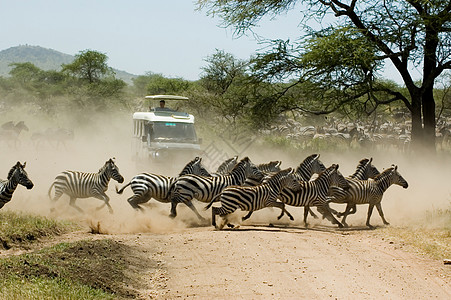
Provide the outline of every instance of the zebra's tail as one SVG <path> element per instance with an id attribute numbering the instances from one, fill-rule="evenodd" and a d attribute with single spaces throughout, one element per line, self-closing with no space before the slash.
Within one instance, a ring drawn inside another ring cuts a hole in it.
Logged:
<path id="1" fill-rule="evenodd" d="M 50 187 L 48 191 L 48 196 L 50 200 L 52 200 L 51 193 L 51 191 L 55 184 L 55 182 L 53 182 Z"/>
<path id="2" fill-rule="evenodd" d="M 217 200 L 220 196 L 222 194 L 219 194 L 217 195 L 209 202 L 207 206 L 204 207 L 204 210 L 208 210 L 213 204 L 215 202 L 217 202 Z"/>
<path id="3" fill-rule="evenodd" d="M 116 193 L 118 194 L 122 194 L 125 188 L 127 187 L 132 183 L 130 182 L 124 186 L 120 189 L 118 191 L 118 187 L 116 186 L 115 185 Z"/>

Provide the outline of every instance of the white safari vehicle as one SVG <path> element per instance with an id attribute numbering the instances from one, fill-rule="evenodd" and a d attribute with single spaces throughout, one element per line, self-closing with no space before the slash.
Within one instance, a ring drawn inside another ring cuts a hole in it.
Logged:
<path id="1" fill-rule="evenodd" d="M 200 147 L 200 139 L 198 139 L 194 126 L 195 119 L 193 115 L 165 107 L 158 107 L 158 103 L 163 99 L 171 108 L 171 102 L 182 101 L 189 101 L 186 97 L 170 95 L 154 95 L 145 97 L 145 107 L 149 107 L 149 111 L 145 112 L 135 112 L 133 115 L 133 148 L 135 159 L 141 162 L 157 162 L 174 163 L 177 161 L 187 161 L 201 154 Z"/>

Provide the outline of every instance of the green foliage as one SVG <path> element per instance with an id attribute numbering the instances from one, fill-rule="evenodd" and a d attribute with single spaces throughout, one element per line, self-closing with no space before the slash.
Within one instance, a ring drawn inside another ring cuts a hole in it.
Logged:
<path id="1" fill-rule="evenodd" d="M 107 62 L 108 58 L 106 54 L 91 50 L 85 50 L 78 53 L 72 63 L 63 65 L 62 71 L 72 75 L 82 80 L 86 80 L 90 83 L 98 82 L 105 76 L 114 74 L 112 68 L 108 67 Z"/>
<path id="2" fill-rule="evenodd" d="M 9 211 L 0 211 L 0 240 L 3 244 L 3 247 L 10 247 L 12 242 L 13 243 L 32 241 L 44 236 L 51 236 L 58 235 L 65 232 L 74 227 L 74 225 L 66 222 L 60 222 L 43 217 L 23 214 Z"/>

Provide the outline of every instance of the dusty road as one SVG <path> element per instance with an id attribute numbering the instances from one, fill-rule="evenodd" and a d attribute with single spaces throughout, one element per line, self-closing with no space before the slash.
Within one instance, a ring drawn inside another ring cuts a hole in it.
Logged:
<path id="1" fill-rule="evenodd" d="M 444 265 L 442 261 L 428 259 L 407 249 L 399 242 L 382 239 L 377 233 L 363 229 L 343 231 L 328 227 L 318 227 L 307 229 L 282 226 L 271 227 L 261 226 L 245 226 L 235 230 L 214 231 L 211 227 L 190 228 L 173 233 L 157 234 L 141 234 L 130 236 L 119 236 L 123 242 L 139 245 L 151 258 L 160 262 L 161 269 L 157 277 L 160 281 L 157 293 L 159 299 L 189 298 L 202 299 L 390 299 L 451 299 L 451 267 Z"/>

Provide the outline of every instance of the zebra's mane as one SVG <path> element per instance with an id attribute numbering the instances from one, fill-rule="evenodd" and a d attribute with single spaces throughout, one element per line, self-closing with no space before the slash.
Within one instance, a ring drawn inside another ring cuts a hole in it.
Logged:
<path id="1" fill-rule="evenodd" d="M 199 157 L 195 157 L 194 159 L 187 163 L 180 173 L 179 172 L 179 177 L 186 174 L 187 171 L 189 171 L 189 167 L 190 168 L 196 163 L 200 162 L 200 158 Z"/>
<path id="2" fill-rule="evenodd" d="M 295 172 L 297 173 L 301 171 L 304 167 L 311 165 L 314 160 L 318 158 L 319 155 L 317 154 L 313 154 L 305 158 L 297 168 Z"/>
<path id="3" fill-rule="evenodd" d="M 114 165 L 114 161 L 111 159 L 110 159 L 99 169 L 98 173 L 100 174 L 104 172 L 107 168 L 108 166 L 112 164 Z"/>
<path id="4" fill-rule="evenodd" d="M 226 173 L 230 171 L 236 164 L 236 162 L 238 158 L 238 156 L 233 156 L 235 157 L 230 158 L 225 161 L 218 167 L 216 172 L 219 173 Z"/>
<path id="5" fill-rule="evenodd" d="M 315 179 L 318 180 L 323 177 L 328 175 L 337 169 L 337 165 L 336 164 L 332 164 L 331 166 L 325 169 L 325 170 L 318 174 L 318 177 Z"/>
<path id="6" fill-rule="evenodd" d="M 8 174 L 7 179 L 10 180 L 13 175 L 13 174 L 16 170 L 17 169 L 17 165 L 14 165 L 10 170 Z"/>
<path id="7" fill-rule="evenodd" d="M 289 169 L 282 170 L 278 172 L 269 178 L 266 182 L 267 183 L 268 183 L 280 180 L 280 178 L 285 176 L 289 174 L 292 170 L 291 168 L 287 168 Z"/>
<path id="8" fill-rule="evenodd" d="M 380 180 L 384 178 L 389 176 L 391 172 L 395 169 L 395 167 L 391 167 L 386 169 L 385 170 L 375 177 L 374 180 Z"/>

